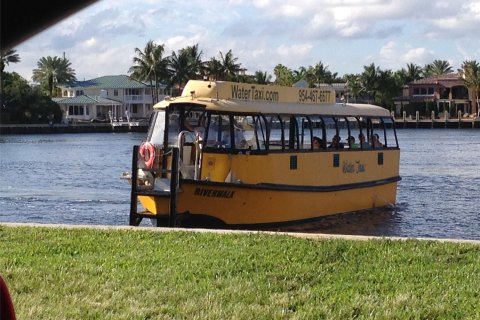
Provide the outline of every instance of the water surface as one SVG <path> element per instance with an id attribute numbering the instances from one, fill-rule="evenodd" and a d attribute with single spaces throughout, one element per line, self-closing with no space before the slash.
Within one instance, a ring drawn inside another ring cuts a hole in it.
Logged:
<path id="1" fill-rule="evenodd" d="M 121 172 L 130 171 L 132 146 L 141 142 L 146 134 L 140 133 L 9 135 L 0 136 L 0 222 L 21 222 L 120 225 L 128 225 L 130 190 L 126 181 L 119 179 Z M 471 239 L 480 239 L 480 208 L 479 189 L 480 129 L 399 129 L 397 133 L 402 148 L 400 173 L 403 178 L 398 187 L 397 204 L 395 208 L 370 211 L 325 218 L 307 232 L 337 233 L 369 235 Z"/>

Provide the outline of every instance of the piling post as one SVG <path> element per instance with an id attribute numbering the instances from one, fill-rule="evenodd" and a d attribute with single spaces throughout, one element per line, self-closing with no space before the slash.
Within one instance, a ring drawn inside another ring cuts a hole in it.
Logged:
<path id="1" fill-rule="evenodd" d="M 179 149 L 180 148 L 176 147 L 172 149 L 171 177 L 170 182 L 170 202 L 169 223 L 169 227 L 175 227 L 176 225 L 177 196 L 179 176 Z"/>

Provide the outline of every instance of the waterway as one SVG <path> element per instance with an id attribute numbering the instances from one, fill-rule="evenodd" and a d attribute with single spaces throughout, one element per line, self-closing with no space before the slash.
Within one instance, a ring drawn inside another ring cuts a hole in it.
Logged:
<path id="1" fill-rule="evenodd" d="M 97 133 L 88 134 L 4 135 L 0 136 L 0 222 L 26 222 L 104 225 L 128 225 L 130 190 L 127 181 L 119 179 L 121 172 L 130 170 L 132 146 L 141 142 L 145 133 Z M 394 208 L 369 211 L 326 218 L 310 227 L 306 232 L 336 233 L 362 235 L 470 239 L 480 239 L 480 169 L 480 130 L 470 129 L 399 129 L 397 133 L 402 150 L 400 172 L 402 179 L 398 187 L 397 203 Z M 148 226 L 149 220 L 142 224 Z"/>

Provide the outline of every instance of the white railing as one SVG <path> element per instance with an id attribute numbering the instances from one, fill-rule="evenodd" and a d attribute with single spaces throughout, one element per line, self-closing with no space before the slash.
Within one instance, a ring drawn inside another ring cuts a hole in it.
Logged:
<path id="1" fill-rule="evenodd" d="M 144 96 L 142 95 L 125 95 L 125 101 L 129 102 L 132 101 L 142 101 L 144 100 Z"/>

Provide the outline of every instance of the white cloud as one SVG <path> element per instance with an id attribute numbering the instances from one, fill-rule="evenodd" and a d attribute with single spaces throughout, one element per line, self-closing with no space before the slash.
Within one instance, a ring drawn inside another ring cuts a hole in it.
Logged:
<path id="1" fill-rule="evenodd" d="M 302 15 L 303 11 L 302 7 L 294 5 L 282 5 L 280 8 L 282 15 L 288 17 L 296 17 Z"/>
<path id="2" fill-rule="evenodd" d="M 407 0 L 292 0 L 234 0 L 220 1 L 208 0 L 184 2 L 178 1 L 173 5 L 164 0 L 102 0 L 18 47 L 22 62 L 7 67 L 7 71 L 18 71 L 22 76 L 29 78 L 39 59 L 45 56 L 59 56 L 66 53 L 78 75 L 126 73 L 131 64 L 135 47 L 143 48 L 149 39 L 165 46 L 165 56 L 176 50 L 199 43 L 205 60 L 231 49 L 249 71 L 266 70 L 272 73 L 275 65 L 279 63 L 295 68 L 314 64 L 320 60 L 329 62 L 330 70 L 350 73 L 361 70 L 362 66 L 372 62 L 384 68 L 394 69 L 403 67 L 410 62 L 422 65 L 437 59 L 460 61 L 466 58 L 479 60 L 480 0 L 435 0 L 429 1 Z"/>
<path id="3" fill-rule="evenodd" d="M 277 52 L 280 56 L 285 57 L 296 57 L 296 58 L 305 56 L 307 54 L 312 50 L 313 46 L 313 45 L 309 43 L 304 43 L 306 44 L 299 44 L 288 46 L 286 45 L 282 45 L 277 48 Z"/>
<path id="4" fill-rule="evenodd" d="M 396 50 L 397 46 L 395 42 L 393 41 L 389 41 L 385 46 L 381 47 L 380 52 L 380 58 L 384 59 L 385 60 L 389 60 L 396 59 Z"/>
<path id="5" fill-rule="evenodd" d="M 414 48 L 409 50 L 405 53 L 400 56 L 400 59 L 404 64 L 409 63 L 414 63 L 420 65 L 424 65 L 428 63 L 431 63 L 434 59 L 435 61 L 435 56 L 434 52 L 423 47 L 419 47 L 421 48 Z"/>

